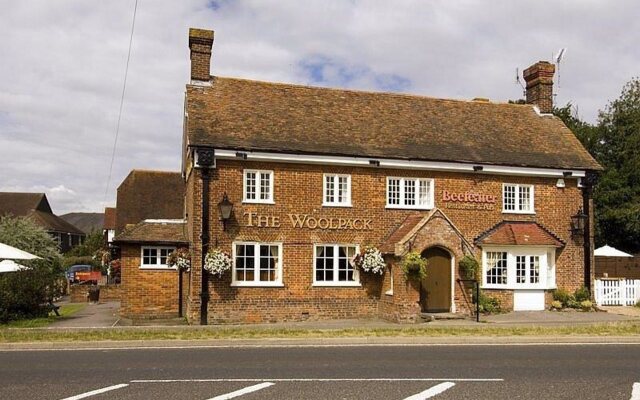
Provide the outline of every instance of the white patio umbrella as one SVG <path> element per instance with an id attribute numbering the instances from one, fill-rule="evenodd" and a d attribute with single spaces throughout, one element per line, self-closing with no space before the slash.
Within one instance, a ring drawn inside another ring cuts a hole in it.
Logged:
<path id="1" fill-rule="evenodd" d="M 18 270 L 26 269 L 26 267 L 17 263 L 16 263 L 12 260 L 2 260 L 4 261 L 0 261 L 0 273 L 13 272 L 20 271 Z"/>
<path id="2" fill-rule="evenodd" d="M 15 259 L 20 260 L 27 260 L 38 259 L 39 257 L 27 252 L 11 246 L 1 243 L 0 244 L 0 259 L 9 259 L 11 260 Z"/>
<path id="3" fill-rule="evenodd" d="M 606 245 L 595 250 L 594 253 L 595 256 L 610 257 L 633 257 L 633 256 L 627 253 L 621 251 L 610 246 Z"/>

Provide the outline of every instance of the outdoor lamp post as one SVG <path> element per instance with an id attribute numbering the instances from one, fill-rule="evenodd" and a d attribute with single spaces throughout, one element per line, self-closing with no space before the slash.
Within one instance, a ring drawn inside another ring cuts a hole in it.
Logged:
<path id="1" fill-rule="evenodd" d="M 230 219 L 233 208 L 233 203 L 229 201 L 229 200 L 225 191 L 222 201 L 217 204 L 220 215 L 220 219 L 222 220 L 223 224 L 223 231 L 227 230 L 226 229 L 226 222 Z"/>
<path id="2" fill-rule="evenodd" d="M 585 223 L 588 217 L 583 211 L 581 207 L 575 215 L 571 216 L 571 231 L 572 237 L 579 235 L 584 233 Z"/>

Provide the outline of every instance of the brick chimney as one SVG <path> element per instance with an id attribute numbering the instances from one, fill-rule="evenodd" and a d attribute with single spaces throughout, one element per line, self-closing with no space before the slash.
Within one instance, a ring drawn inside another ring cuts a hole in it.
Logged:
<path id="1" fill-rule="evenodd" d="M 541 113 L 551 113 L 553 109 L 553 78 L 555 71 L 555 65 L 545 61 L 539 61 L 523 71 L 523 77 L 526 83 L 526 103 L 537 105 Z"/>
<path id="2" fill-rule="evenodd" d="M 204 81 L 208 82 L 210 79 L 210 67 L 211 53 L 214 37 L 214 32 L 210 30 L 199 29 L 195 28 L 189 28 L 189 42 L 191 66 L 191 81 Z"/>

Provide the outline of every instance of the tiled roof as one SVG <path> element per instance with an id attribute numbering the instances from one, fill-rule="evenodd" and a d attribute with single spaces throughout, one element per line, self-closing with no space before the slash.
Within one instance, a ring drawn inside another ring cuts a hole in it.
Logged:
<path id="1" fill-rule="evenodd" d="M 184 221 L 158 222 L 142 221 L 134 225 L 127 227 L 125 230 L 114 238 L 114 242 L 127 243 L 133 243 L 184 244 L 188 243 L 186 232 L 186 225 Z"/>
<path id="2" fill-rule="evenodd" d="M 116 218 L 116 233 L 121 232 L 127 224 L 135 224 L 146 219 L 180 219 L 184 217 L 184 206 L 185 183 L 179 172 L 154 171 L 142 170 L 132 170 L 118 188 L 117 193 Z"/>
<path id="3" fill-rule="evenodd" d="M 43 227 L 45 230 L 66 233 L 71 233 L 79 235 L 86 235 L 83 231 L 66 221 L 59 217 L 53 214 L 42 211 L 37 210 L 30 213 L 25 217 L 30 219 L 37 224 Z"/>
<path id="4" fill-rule="evenodd" d="M 399 242 L 421 222 L 425 215 L 420 213 L 417 213 L 408 215 L 399 227 L 390 234 L 380 246 L 379 250 L 384 254 L 395 253 L 395 245 Z"/>
<path id="5" fill-rule="evenodd" d="M 51 231 L 84 235 L 84 232 L 72 224 L 53 214 L 52 210 L 44 193 L 28 193 L 0 192 L 0 216 L 9 215 L 28 218 L 46 230 Z"/>
<path id="6" fill-rule="evenodd" d="M 105 207 L 104 218 L 104 223 L 103 228 L 106 229 L 115 230 L 116 228 L 116 208 L 114 207 Z"/>
<path id="7" fill-rule="evenodd" d="M 104 220 L 104 214 L 102 213 L 76 212 L 60 215 L 59 217 L 73 225 L 82 231 L 87 234 L 98 231 L 98 232 L 102 232 Z"/>
<path id="8" fill-rule="evenodd" d="M 520 221 L 503 221 L 493 227 L 476 238 L 475 243 L 481 246 L 484 245 L 541 245 L 558 247 L 562 247 L 566 244 L 553 233 L 536 222 Z"/>
<path id="9" fill-rule="evenodd" d="M 360 157 L 459 162 L 549 168 L 598 170 L 602 169 L 583 147 L 572 132 L 556 117 L 539 115 L 531 105 L 440 99 L 411 95 L 322 88 L 217 77 L 211 77 L 211 86 L 187 85 L 187 134 L 190 145 L 203 145 L 232 150 L 285 152 L 303 154 L 325 154 Z"/>
<path id="10" fill-rule="evenodd" d="M 0 215 L 5 215 L 10 214 L 14 216 L 27 216 L 32 211 L 37 209 L 46 212 L 53 213 L 44 193 L 29 193 L 7 192 L 0 192 Z"/>

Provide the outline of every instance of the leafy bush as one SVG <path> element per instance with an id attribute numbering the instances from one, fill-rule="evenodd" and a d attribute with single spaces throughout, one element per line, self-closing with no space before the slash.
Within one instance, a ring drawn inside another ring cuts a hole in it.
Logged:
<path id="1" fill-rule="evenodd" d="M 554 309 L 559 310 L 563 308 L 563 304 L 559 301 L 558 300 L 554 300 L 551 304 L 551 308 Z"/>
<path id="2" fill-rule="evenodd" d="M 28 268 L 20 271 L 0 274 L 0 322 L 6 322 L 17 319 L 34 317 L 46 315 L 49 309 L 43 306 L 61 293 L 63 278 L 63 270 L 57 244 L 48 233 L 27 218 L 0 217 L 0 242 L 4 243 L 41 257 L 35 260 L 22 260 L 18 262 Z"/>
<path id="3" fill-rule="evenodd" d="M 636 307 L 640 308 L 640 300 L 635 304 L 635 308 Z"/>
<path id="4" fill-rule="evenodd" d="M 562 303 L 563 307 L 571 307 L 570 305 L 575 303 L 575 299 L 573 295 L 568 292 L 567 290 L 559 288 L 553 291 L 553 299 Z"/>
<path id="5" fill-rule="evenodd" d="M 584 311 L 591 311 L 593 307 L 593 303 L 589 300 L 584 300 L 579 303 L 580 305 L 580 309 L 582 309 Z"/>
<path id="6" fill-rule="evenodd" d="M 475 279 L 477 276 L 479 268 L 479 264 L 477 260 L 473 257 L 469 255 L 465 255 L 459 262 L 459 266 L 464 275 L 467 279 Z"/>
<path id="7" fill-rule="evenodd" d="M 582 286 L 575 291 L 574 294 L 575 301 L 580 303 L 587 300 L 590 300 L 591 296 L 589 291 L 586 287 Z"/>
<path id="8" fill-rule="evenodd" d="M 404 256 L 401 263 L 401 267 L 404 273 L 405 277 L 409 280 L 419 281 L 423 279 L 427 276 L 427 260 L 418 253 L 414 251 L 411 251 Z"/>
<path id="9" fill-rule="evenodd" d="M 481 313 L 493 314 L 502 312 L 500 300 L 494 297 L 485 295 L 482 291 L 480 291 L 479 304 L 479 309 Z M 476 299 L 475 291 L 473 295 L 473 301 L 475 305 Z"/>

